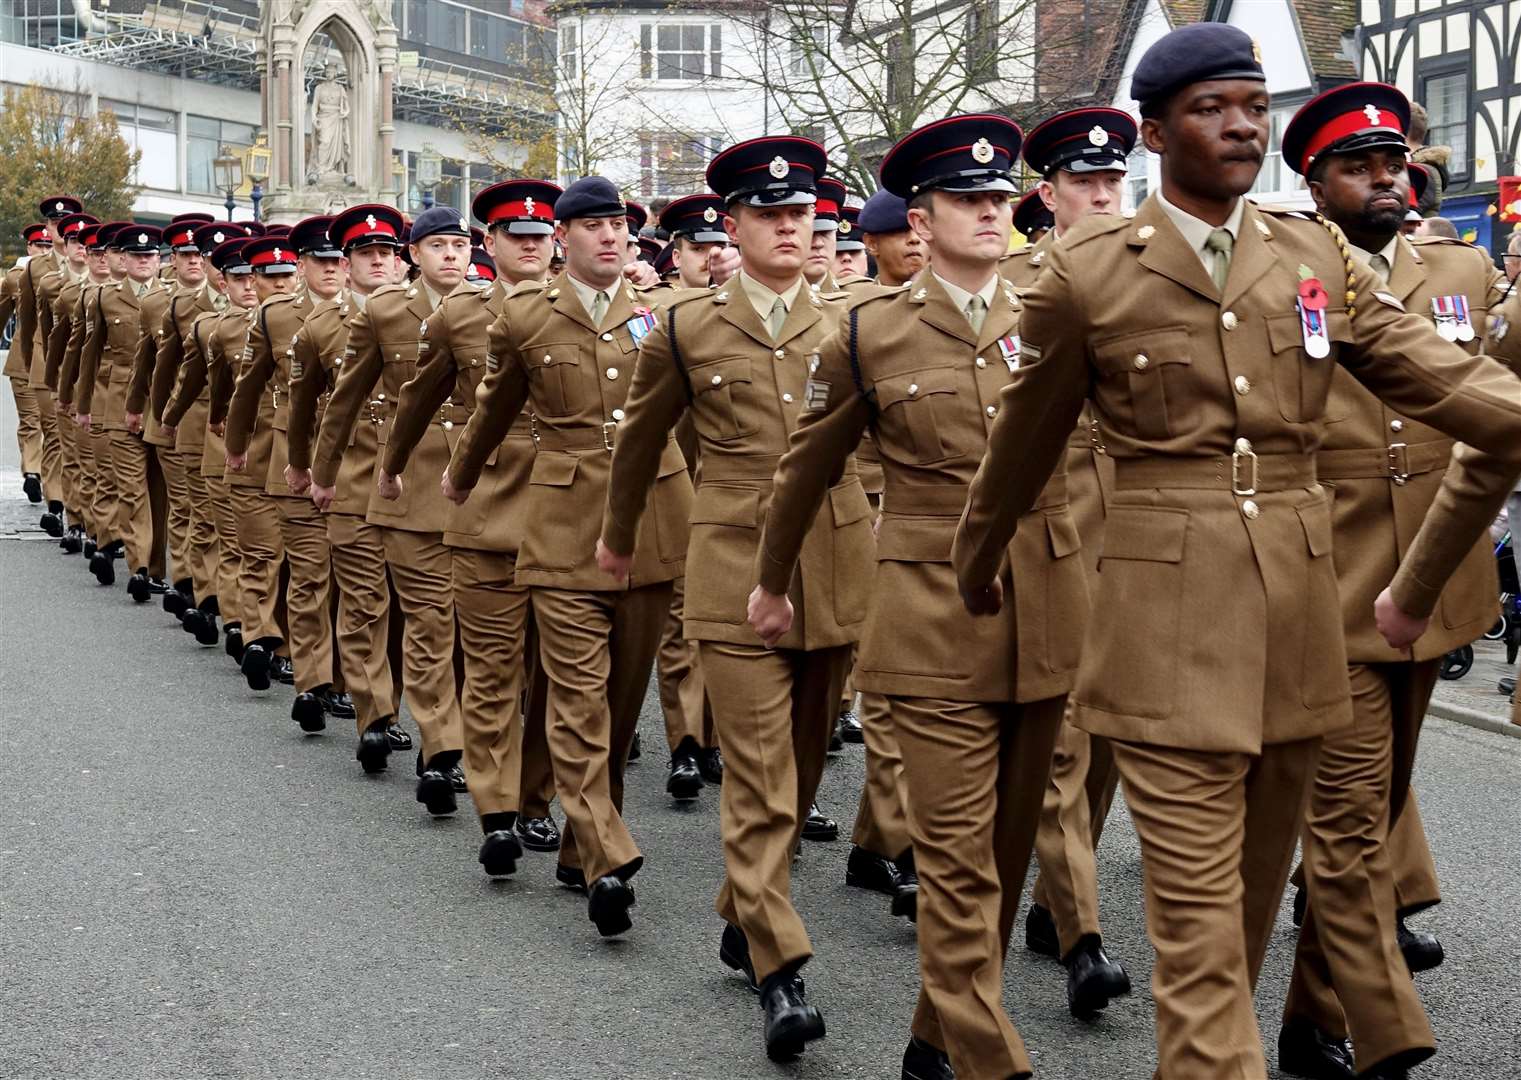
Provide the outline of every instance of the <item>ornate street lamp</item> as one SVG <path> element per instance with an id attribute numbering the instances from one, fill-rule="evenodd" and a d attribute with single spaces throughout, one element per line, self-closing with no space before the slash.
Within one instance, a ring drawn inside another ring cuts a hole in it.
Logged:
<path id="1" fill-rule="evenodd" d="M 422 205 L 424 210 L 431 208 L 434 204 L 433 190 L 442 180 L 442 157 L 429 145 L 425 144 L 423 151 L 418 155 L 417 166 L 417 183 L 422 193 Z"/>
<path id="2" fill-rule="evenodd" d="M 231 221 L 235 205 L 234 193 L 241 185 L 243 177 L 243 163 L 241 158 L 232 153 L 229 147 L 224 144 L 221 148 L 221 155 L 213 160 L 213 169 L 214 181 L 218 189 L 224 192 L 226 197 L 225 207 L 228 214 L 228 220 Z"/>
<path id="3" fill-rule="evenodd" d="M 265 134 L 260 132 L 254 145 L 244 152 L 244 173 L 253 181 L 250 194 L 253 207 L 254 221 L 260 221 L 260 204 L 264 195 L 262 184 L 270 175 L 272 152 L 268 146 Z"/>

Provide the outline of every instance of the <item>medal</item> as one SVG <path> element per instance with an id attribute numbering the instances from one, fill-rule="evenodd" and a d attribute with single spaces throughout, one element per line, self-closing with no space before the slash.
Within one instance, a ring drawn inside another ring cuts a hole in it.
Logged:
<path id="1" fill-rule="evenodd" d="M 1459 294 L 1452 297 L 1457 315 L 1457 339 L 1461 342 L 1471 342 L 1475 337 L 1475 332 L 1466 295 Z"/>
<path id="2" fill-rule="evenodd" d="M 1299 271 L 1301 279 L 1296 302 L 1300 318 L 1305 350 L 1308 356 L 1314 359 L 1322 359 L 1330 355 L 1330 345 L 1324 312 L 1330 300 L 1323 286 L 1312 274 L 1308 267 L 1301 266 Z"/>
<path id="3" fill-rule="evenodd" d="M 1437 296 L 1432 299 L 1431 303 L 1436 330 L 1443 339 L 1449 342 L 1455 342 L 1459 339 L 1460 333 L 1454 301 L 1457 298 L 1450 296 Z"/>
<path id="4" fill-rule="evenodd" d="M 997 343 L 1003 359 L 1011 374 L 1018 369 L 1020 360 L 1020 343 L 1018 335 L 1000 338 Z"/>
<path id="5" fill-rule="evenodd" d="M 643 338 L 656 324 L 655 316 L 647 309 L 636 309 L 636 315 L 624 325 L 631 335 L 636 349 L 641 343 Z"/>

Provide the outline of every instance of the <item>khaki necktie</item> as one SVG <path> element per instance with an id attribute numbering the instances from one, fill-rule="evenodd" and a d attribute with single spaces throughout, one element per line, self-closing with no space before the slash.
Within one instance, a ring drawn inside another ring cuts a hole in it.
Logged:
<path id="1" fill-rule="evenodd" d="M 987 311 L 987 302 L 979 295 L 972 295 L 965 308 L 965 313 L 975 333 L 980 335 Z"/>
<path id="2" fill-rule="evenodd" d="M 600 329 L 611 300 L 605 291 L 598 291 L 593 299 L 592 319 L 595 325 Z"/>
<path id="3" fill-rule="evenodd" d="M 1234 239 L 1231 233 L 1223 228 L 1217 228 L 1210 233 L 1205 243 L 1205 249 L 1215 255 L 1212 277 L 1218 289 L 1223 292 L 1227 279 Z"/>
<path id="4" fill-rule="evenodd" d="M 1374 254 L 1369 258 L 1369 263 L 1371 267 L 1379 276 L 1384 283 L 1387 283 L 1390 271 L 1390 266 L 1388 261 L 1384 255 L 1380 254 Z"/>
<path id="5" fill-rule="evenodd" d="M 767 320 L 768 330 L 774 341 L 778 338 L 788 314 L 786 303 L 781 297 L 777 297 L 770 310 Z"/>

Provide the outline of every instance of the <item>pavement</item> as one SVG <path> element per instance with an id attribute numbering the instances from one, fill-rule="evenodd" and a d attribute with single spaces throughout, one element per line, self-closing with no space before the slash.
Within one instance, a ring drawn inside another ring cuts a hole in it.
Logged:
<path id="1" fill-rule="evenodd" d="M 289 718 L 290 689 L 251 693 L 220 649 L 200 649 L 158 606 L 135 607 L 121 586 L 105 589 L 36 529 L 38 510 L 20 497 L 13 431 L 0 412 L 0 724 L 6 747 L 0 777 L 0 1079 L 19 1080 L 230 1078 L 515 1078 L 894 1080 L 917 990 L 915 929 L 889 914 L 885 899 L 843 885 L 848 842 L 804 845 L 793 888 L 817 954 L 805 971 L 810 999 L 824 1008 L 830 1035 L 796 1063 L 779 1067 L 764 1059 L 756 998 L 716 960 L 720 923 L 711 907 L 721 872 L 716 789 L 683 810 L 664 795 L 663 727 L 653 693 L 641 718 L 644 759 L 630 768 L 626 816 L 646 856 L 631 933 L 613 943 L 598 939 L 581 898 L 553 885 L 553 856 L 528 854 L 514 879 L 487 881 L 475 861 L 480 834 L 466 797 L 454 819 L 431 820 L 413 800 L 411 770 L 399 759 L 386 775 L 366 778 L 353 760 L 354 734 L 345 724 L 306 738 Z M 1417 979 L 1441 1047 L 1415 1078 L 1490 1080 L 1521 1075 L 1520 864 L 1514 829 L 1521 816 L 1521 741 L 1432 717 L 1423 737 L 1416 780 L 1446 899 L 1415 924 L 1441 934 L 1448 961 Z M 1154 1067 L 1152 1005 L 1137 842 L 1120 798 L 1101 844 L 1100 883 L 1107 949 L 1127 964 L 1137 991 L 1088 1025 L 1066 1014 L 1062 969 L 1025 951 L 1018 935 L 1006 963 L 1005 1000 L 1044 1080 L 1144 1079 Z M 1271 1059 L 1295 941 L 1285 902 L 1258 989 L 1258 1014 Z M 862 778 L 862 748 L 852 746 L 830 760 L 819 799 L 848 835 Z"/>

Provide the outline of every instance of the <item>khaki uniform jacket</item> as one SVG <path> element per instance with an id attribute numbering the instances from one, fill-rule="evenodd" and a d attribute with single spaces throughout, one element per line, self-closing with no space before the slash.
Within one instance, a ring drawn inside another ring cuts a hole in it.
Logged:
<path id="1" fill-rule="evenodd" d="M 294 293 L 274 295 L 259 305 L 251 321 L 244 361 L 228 406 L 225 441 L 228 452 L 233 455 L 249 453 L 252 470 L 254 447 L 265 453 L 263 443 L 267 440 L 267 459 L 262 470 L 265 492 L 273 497 L 306 498 L 292 495 L 283 472 L 288 463 L 289 395 L 296 337 L 320 300 L 301 288 Z"/>
<path id="2" fill-rule="evenodd" d="M 546 284 L 522 283 L 511 292 L 489 334 L 488 375 L 478 394 L 476 410 L 454 450 L 448 469 L 452 483 L 462 490 L 474 489 L 485 465 L 523 412 L 529 412 L 536 453 L 529 482 L 524 533 L 518 555 L 516 581 L 521 585 L 604 592 L 636 588 L 683 576 L 693 490 L 680 449 L 672 439 L 662 450 L 649 512 L 634 545 L 634 562 L 628 579 L 620 586 L 598 568 L 594 556 L 611 469 L 611 460 L 637 356 L 633 325 L 643 327 L 632 288 L 615 285 L 602 329 L 594 326 L 566 273 Z"/>
<path id="3" fill-rule="evenodd" d="M 102 286 L 92 326 L 88 328 L 81 356 L 79 383 L 76 390 L 76 412 L 92 415 L 92 421 L 108 431 L 126 431 L 124 415 L 133 362 L 142 336 L 142 303 L 163 293 L 164 288 L 157 278 L 151 279 L 147 290 L 140 301 L 130 277 Z"/>
<path id="4" fill-rule="evenodd" d="M 445 299 L 429 318 L 423 338 L 424 354 L 412 379 L 402 387 L 395 420 L 386 444 L 385 469 L 393 475 L 408 474 L 405 483 L 437 484 L 440 477 L 409 470 L 415 449 L 436 424 L 441 427 L 452 452 L 475 409 L 477 391 L 487 372 L 488 332 L 499 316 L 510 286 L 496 281 L 490 289 L 457 293 Z M 451 546 L 516 554 L 521 546 L 529 482 L 535 457 L 528 415 L 521 415 L 486 461 L 474 494 L 463 506 L 449 505 L 444 541 Z"/>
<path id="5" fill-rule="evenodd" d="M 1106 216 L 1085 221 L 1068 233 L 1025 298 L 1021 368 L 1007 389 L 957 537 L 954 557 L 962 586 L 978 586 L 994 577 L 1021 516 L 1037 503 L 1048 472 L 1059 461 L 1085 398 L 1092 398 L 1118 478 L 1106 530 L 1098 607 L 1104 616 L 1091 622 L 1071 711 L 1076 726 L 1111 738 L 1204 751 L 1258 753 L 1263 745 L 1316 737 L 1351 721 L 1346 655 L 1332 552 L 1331 493 L 1315 482 L 1313 456 L 1325 437 L 1325 405 L 1338 363 L 1406 415 L 1468 432 L 1484 449 L 1521 458 L 1521 385 L 1498 365 L 1448 345 L 1357 262 L 1349 284 L 1342 250 L 1326 227 L 1301 215 L 1246 205 L 1223 295 L 1154 197 L 1130 221 Z M 1319 278 L 1332 299 L 1325 316 L 1331 355 L 1319 361 L 1308 357 L 1296 305 L 1302 268 Z M 1355 290 L 1355 317 L 1342 297 Z"/>
<path id="6" fill-rule="evenodd" d="M 219 309 L 219 297 L 207 281 L 191 289 L 182 288 L 172 294 L 158 324 L 149 365 L 150 374 L 145 402 L 137 396 L 138 388 L 136 382 L 128 403 L 129 411 L 141 411 L 146 404 L 145 438 L 150 444 L 179 447 L 179 438 L 171 440 L 160 431 L 163 414 L 186 356 L 186 343 L 196 318 Z M 204 416 L 196 428 L 204 433 Z M 199 451 L 204 441 L 203 437 L 194 448 Z"/>
<path id="7" fill-rule="evenodd" d="M 19 281 L 24 271 L 28 257 L 23 256 L 9 269 L 0 276 L 0 331 L 4 328 L 17 308 Z M 24 373 L 20 370 L 20 358 L 13 348 L 8 348 L 6 364 L 0 374 L 7 376 L 16 376 Z"/>
<path id="8" fill-rule="evenodd" d="M 66 283 L 53 303 L 53 313 L 44 363 L 44 381 L 50 390 L 57 392 L 63 362 L 69 342 L 81 317 L 80 303 L 84 286 L 90 282 L 90 278 L 86 275 Z"/>
<path id="9" fill-rule="evenodd" d="M 189 460 L 197 462 L 196 469 L 204 475 L 210 404 L 209 383 L 207 377 L 207 357 L 214 344 L 217 329 L 224 312 L 219 309 L 197 313 L 183 339 L 181 347 L 181 361 L 160 414 L 167 419 L 177 395 L 193 381 L 194 387 L 187 394 L 188 405 L 181 413 L 176 428 L 175 449 Z M 224 458 L 214 476 L 225 475 L 225 441 L 219 446 Z"/>
<path id="10" fill-rule="evenodd" d="M 1411 657 L 1388 646 L 1375 627 L 1373 613 L 1375 597 L 1391 581 L 1437 493 L 1451 458 L 1455 442 L 1434 428 L 1388 407 L 1343 369 L 1334 372 L 1325 412 L 1325 437 L 1317 456 L 1317 475 L 1332 494 L 1334 551 L 1349 661 L 1353 663 L 1394 662 Z M 1475 336 L 1464 348 L 1472 355 L 1482 348 L 1488 310 L 1504 280 L 1485 253 L 1460 241 L 1434 238 L 1410 243 L 1402 239 L 1386 289 L 1410 311 L 1432 319 L 1432 300 L 1439 295 L 1463 295 L 1468 299 Z M 1498 583 L 1494 558 L 1487 534 L 1476 543 L 1446 585 L 1434 611 L 1430 627 L 1413 649 L 1414 660 L 1434 659 L 1483 635 L 1498 614 Z"/>
<path id="11" fill-rule="evenodd" d="M 36 323 L 30 359 L 29 376 L 29 385 L 35 389 L 46 389 L 46 359 L 55 317 L 55 304 L 64 287 L 75 280 L 62 254 L 55 254 L 54 269 L 44 272 L 35 283 Z"/>
<path id="12" fill-rule="evenodd" d="M 1078 536 L 1067 506 L 1064 474 L 1059 470 L 1033 505 L 1006 554 L 1012 569 L 1005 608 L 996 618 L 972 618 L 961 604 L 950 559 L 955 526 L 998 409 L 998 394 L 1012 376 L 1003 346 L 1018 333 L 1019 300 L 1006 282 L 996 294 L 979 335 L 927 268 L 910 284 L 851 301 L 849 316 L 820 354 L 813 402 L 779 468 L 759 563 L 759 583 L 771 592 L 785 591 L 802 542 L 802 527 L 823 498 L 826 484 L 869 426 L 882 461 L 885 481 L 877 538 L 876 603 L 860 649 L 856 685 L 876 693 L 978 702 L 1029 702 L 1064 694 L 1072 686 L 1089 605 Z M 858 347 L 859 378 L 851 361 L 852 322 Z"/>
<path id="13" fill-rule="evenodd" d="M 355 294 L 346 290 L 332 300 L 322 301 L 314 308 L 295 338 L 291 369 L 287 446 L 292 467 L 310 470 L 314 438 L 322 422 L 342 365 L 349 338 L 349 321 L 358 308 Z M 383 402 L 371 394 L 345 448 L 335 487 L 335 497 L 327 512 L 365 518 L 374 485 L 374 473 L 378 452 L 378 434 L 385 419 Z"/>
<path id="14" fill-rule="evenodd" d="M 215 427 L 224 424 L 242 357 L 246 351 L 252 321 L 256 308 L 242 308 L 231 304 L 214 323 L 202 354 L 201 369 L 198 374 L 192 364 L 188 364 L 184 385 L 192 388 L 182 408 L 179 388 L 166 411 L 166 416 L 176 409 L 185 416 L 203 394 L 206 400 L 205 439 L 202 460 L 202 475 L 214 478 L 227 477 L 225 440 Z M 196 382 L 197 378 L 204 381 L 204 389 Z"/>
<path id="15" fill-rule="evenodd" d="M 108 281 L 98 283 L 88 279 L 81 286 L 78 305 L 71 322 L 69 336 L 59 366 L 57 378 L 57 400 L 61 412 L 71 422 L 75 411 L 74 404 L 77 397 L 80 360 L 87 336 L 94 325 L 101 291 L 112 283 Z"/>
<path id="16" fill-rule="evenodd" d="M 321 423 L 312 471 L 315 483 L 331 487 L 336 481 L 348 447 L 356 438 L 355 426 L 368 402 L 379 415 L 376 454 L 383 454 L 402 385 L 412 378 L 419 360 L 424 324 L 433 310 L 426 290 L 421 285 L 384 287 L 371 294 L 363 310 L 350 316 L 348 341 L 343 351 L 342 370 Z M 449 460 L 449 447 L 441 424 L 430 424 L 420 443 L 401 497 L 394 501 L 383 499 L 371 482 L 368 497 L 366 519 L 373 524 L 406 531 L 443 534 L 450 506 L 437 484 Z"/>
<path id="17" fill-rule="evenodd" d="M 53 249 L 41 255 L 28 257 L 20 267 L 16 288 L 15 309 L 16 324 L 4 374 L 11 377 L 30 377 L 32 354 L 37 333 L 38 311 L 38 286 L 42 278 L 56 269 L 62 259 Z"/>
<path id="18" fill-rule="evenodd" d="M 802 416 L 809 366 L 839 324 L 843 293 L 822 297 L 801 289 L 775 341 L 736 279 L 718 290 L 684 294 L 659 312 L 656 325 L 643 339 L 613 458 L 601 538 L 613 552 L 632 551 L 646 503 L 674 427 L 688 410 L 699 442 L 697 488 L 692 507 L 683 612 L 687 639 L 756 644 L 757 638 L 747 622 L 747 605 L 762 523 L 772 498 L 772 477 Z M 870 509 L 852 458 L 828 491 L 827 505 L 815 506 L 803 536 L 798 569 L 787 588 L 795 608 L 794 623 L 777 648 L 815 650 L 857 643 L 867 620 L 875 562 Z"/>

